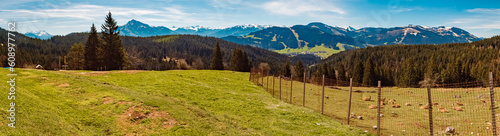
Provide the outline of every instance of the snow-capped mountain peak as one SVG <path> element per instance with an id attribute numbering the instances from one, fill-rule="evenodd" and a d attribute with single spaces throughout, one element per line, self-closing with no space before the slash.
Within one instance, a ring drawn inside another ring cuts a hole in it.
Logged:
<path id="1" fill-rule="evenodd" d="M 355 31 L 356 29 L 351 26 L 349 26 L 345 29 L 348 31 Z"/>
<path id="2" fill-rule="evenodd" d="M 41 31 L 34 32 L 37 33 L 37 36 L 46 36 L 51 34 L 48 34 L 45 30 L 41 30 Z"/>
<path id="3" fill-rule="evenodd" d="M 43 40 L 50 39 L 53 35 L 50 34 L 44 30 L 40 30 L 33 32 L 29 32 L 25 33 L 26 36 L 34 38 L 43 39 Z"/>

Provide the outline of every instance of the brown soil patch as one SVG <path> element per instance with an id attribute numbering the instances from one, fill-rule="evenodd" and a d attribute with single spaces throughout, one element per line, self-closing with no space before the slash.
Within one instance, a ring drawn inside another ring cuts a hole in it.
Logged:
<path id="1" fill-rule="evenodd" d="M 414 125 L 420 128 L 424 128 L 421 122 L 413 122 Z"/>
<path id="2" fill-rule="evenodd" d="M 132 103 L 133 102 L 120 101 L 119 101 L 115 104 L 126 105 L 131 105 Z"/>
<path id="3" fill-rule="evenodd" d="M 50 79 L 46 77 L 42 77 L 43 79 L 48 80 Z"/>
<path id="4" fill-rule="evenodd" d="M 112 103 L 114 102 L 113 98 L 109 97 L 104 97 L 103 100 L 104 100 L 103 104 L 107 104 Z"/>
<path id="5" fill-rule="evenodd" d="M 102 75 L 107 74 L 110 72 L 108 71 L 95 71 L 91 72 L 87 72 L 75 73 L 81 75 L 94 76 L 98 76 Z"/>
<path id="6" fill-rule="evenodd" d="M 65 83 L 57 86 L 55 87 L 67 87 L 71 85 L 69 83 Z"/>
<path id="7" fill-rule="evenodd" d="M 119 73 L 123 73 L 134 74 L 140 72 L 142 72 L 142 70 L 124 70 L 117 72 Z"/>
<path id="8" fill-rule="evenodd" d="M 140 104 L 131 107 L 127 109 L 124 113 L 118 116 L 117 124 L 122 131 L 126 133 L 126 135 L 142 134 L 146 135 L 154 133 L 154 129 L 168 129 L 173 127 L 178 123 L 174 118 L 170 117 L 169 113 L 165 111 L 160 111 L 156 108 Z"/>
<path id="9" fill-rule="evenodd" d="M 113 98 L 109 97 L 103 97 L 103 104 L 107 104 L 112 103 L 115 101 Z M 121 100 L 119 101 L 118 101 L 114 104 L 117 105 L 115 104 L 124 105 L 132 105 L 133 102 L 129 102 Z"/>

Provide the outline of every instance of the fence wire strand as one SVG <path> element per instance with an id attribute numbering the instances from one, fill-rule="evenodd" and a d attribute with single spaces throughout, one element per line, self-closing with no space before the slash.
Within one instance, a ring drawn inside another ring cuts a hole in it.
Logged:
<path id="1" fill-rule="evenodd" d="M 306 80 L 302 77 L 289 77 L 266 75 L 267 72 L 252 68 L 250 80 L 257 85 L 261 86 L 272 96 L 285 102 L 306 107 L 333 118 L 347 124 L 347 118 L 350 118 L 349 125 L 357 127 L 371 133 L 376 134 L 379 128 L 382 135 L 430 135 L 430 129 L 434 130 L 432 135 L 493 135 L 492 110 L 499 113 L 498 106 L 491 107 L 490 86 L 489 81 L 480 81 L 444 84 L 434 84 L 430 86 L 431 98 L 432 103 L 428 104 L 428 92 L 425 85 L 421 85 L 407 88 L 393 87 L 381 87 L 381 101 L 377 100 L 378 95 L 377 93 L 378 87 L 356 83 L 352 83 L 351 110 L 348 114 L 350 81 L 340 81 L 333 79 L 325 78 L 324 97 L 323 94 L 322 77 L 310 76 L 306 76 Z M 381 106 L 380 117 L 380 126 L 377 126 L 377 106 L 379 102 Z M 494 93 L 500 91 L 500 80 L 494 80 Z M 429 110 L 432 106 L 432 129 L 429 118 Z M 495 114 L 496 122 L 500 121 L 499 114 Z M 500 99 L 500 95 L 496 94 L 494 99 Z"/>

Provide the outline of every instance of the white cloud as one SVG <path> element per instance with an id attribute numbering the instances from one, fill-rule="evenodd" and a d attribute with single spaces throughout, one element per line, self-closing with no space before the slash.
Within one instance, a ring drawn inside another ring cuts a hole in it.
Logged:
<path id="1" fill-rule="evenodd" d="M 42 16 L 45 18 L 65 18 L 80 19 L 91 20 L 99 18 L 103 18 L 103 17 L 109 10 L 115 15 L 122 16 L 139 15 L 158 14 L 162 11 L 152 10 L 147 10 L 131 8 L 111 7 L 102 6 L 94 5 L 71 5 L 73 6 L 64 7 L 57 9 L 41 9 L 25 10 L 27 9 L 19 10 L 0 10 L 2 12 L 12 13 L 19 17 Z"/>
<path id="2" fill-rule="evenodd" d="M 500 18 L 500 9 L 492 9 L 477 8 L 473 9 L 466 10 L 466 12 L 475 13 L 477 13 L 478 14 L 461 16 L 461 18 L 454 19 L 449 21 L 447 24 L 448 25 L 454 26 L 458 27 L 463 28 L 472 33 L 475 32 L 474 34 L 477 36 L 484 37 L 491 37 L 491 36 L 500 34 L 500 20 L 497 19 Z"/>
<path id="3" fill-rule="evenodd" d="M 104 19 L 105 15 L 110 11 L 113 15 L 120 25 L 125 23 L 131 19 L 137 19 L 141 21 L 153 21 L 144 23 L 152 23 L 156 25 L 165 25 L 166 23 L 173 22 L 177 23 L 188 22 L 194 23 L 199 22 L 204 22 L 203 20 L 193 16 L 193 14 L 184 12 L 183 8 L 179 6 L 166 7 L 153 9 L 129 8 L 97 5 L 79 4 L 74 4 L 67 6 L 59 6 L 58 8 L 42 9 L 30 9 L 0 10 L 0 18 L 10 20 L 16 20 L 24 25 L 22 32 L 25 32 L 39 30 L 46 30 L 57 31 L 56 34 L 63 34 L 69 30 L 73 30 L 77 27 L 84 28 L 85 31 L 91 23 L 101 24 Z M 84 24 L 89 24 L 85 27 L 81 27 L 86 25 Z M 8 16 L 10 15 L 16 15 L 14 16 Z"/>
<path id="4" fill-rule="evenodd" d="M 262 8 L 267 11 L 274 14 L 283 15 L 293 16 L 306 15 L 311 15 L 320 12 L 328 12 L 340 14 L 344 14 L 346 13 L 342 9 L 337 6 L 330 3 L 325 0 L 274 0 L 276 1 L 267 2 L 261 5 Z"/>
<path id="5" fill-rule="evenodd" d="M 457 25 L 457 26 L 465 28 L 474 29 L 500 29 L 500 21 L 495 19 L 496 18 L 469 18 L 465 19 L 459 19 L 449 22 L 449 24 Z"/>
<path id="6" fill-rule="evenodd" d="M 389 9 L 390 12 L 399 13 L 403 12 L 407 12 L 417 10 L 422 10 L 424 9 L 419 7 L 411 8 L 396 7 L 393 7 Z"/>
<path id="7" fill-rule="evenodd" d="M 482 8 L 473 8 L 475 9 L 471 9 L 465 10 L 468 12 L 474 13 L 478 13 L 493 14 L 500 14 L 500 9 L 483 8 Z"/>

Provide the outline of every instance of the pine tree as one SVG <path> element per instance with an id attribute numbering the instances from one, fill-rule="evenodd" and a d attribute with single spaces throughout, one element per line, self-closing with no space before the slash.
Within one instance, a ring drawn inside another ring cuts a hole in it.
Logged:
<path id="1" fill-rule="evenodd" d="M 326 71 L 322 65 L 318 65 L 317 68 L 316 72 L 315 73 L 315 74 L 317 77 L 321 77 L 325 74 L 325 70 Z"/>
<path id="2" fill-rule="evenodd" d="M 335 78 L 339 81 L 345 81 L 347 80 L 345 75 L 346 73 L 344 67 L 343 63 L 342 65 L 341 63 L 338 67 L 337 73 L 338 72 L 336 77 L 338 78 Z"/>
<path id="3" fill-rule="evenodd" d="M 104 58 L 103 62 L 106 67 L 107 70 L 116 70 L 120 69 L 128 63 L 125 51 L 120 38 L 117 23 L 112 17 L 112 16 L 111 12 L 109 12 L 105 19 L 105 23 L 101 27 L 102 33 L 103 47 L 103 58 Z"/>
<path id="4" fill-rule="evenodd" d="M 240 67 L 242 60 L 241 58 L 242 54 L 242 50 L 241 52 L 240 48 L 236 48 L 233 52 L 230 62 L 230 70 L 233 71 L 240 71 Z"/>
<path id="5" fill-rule="evenodd" d="M 85 64 L 85 69 L 88 70 L 97 70 L 100 64 L 99 61 L 99 45 L 100 45 L 98 36 L 97 31 L 93 23 L 91 29 L 91 30 L 88 36 L 87 40 L 85 44 L 85 52 L 84 56 Z"/>
<path id="6" fill-rule="evenodd" d="M 296 65 L 295 68 L 295 72 L 298 74 L 295 76 L 299 77 L 303 77 L 304 75 L 304 67 L 301 60 L 299 60 Z"/>
<path id="7" fill-rule="evenodd" d="M 330 71 L 331 71 L 326 63 L 323 63 L 321 66 L 324 71 L 324 73 L 323 73 L 325 76 L 325 78 L 331 78 L 330 74 L 331 76 Z"/>
<path id="8" fill-rule="evenodd" d="M 425 73 L 425 78 L 431 80 L 435 78 L 434 76 L 437 72 L 438 73 L 437 63 L 436 65 L 435 62 L 436 64 L 436 60 L 434 56 L 432 56 L 427 64 L 427 67 Z"/>
<path id="9" fill-rule="evenodd" d="M 358 83 L 362 83 L 363 74 L 364 70 L 363 65 L 361 61 L 362 60 L 356 59 L 354 63 L 355 63 L 353 72 L 352 73 L 353 82 Z"/>
<path id="10" fill-rule="evenodd" d="M 251 66 L 248 56 L 246 52 L 247 51 L 243 51 L 241 58 L 242 57 L 241 67 L 240 67 L 242 71 L 243 72 L 250 72 Z"/>
<path id="11" fill-rule="evenodd" d="M 85 61 L 85 55 L 84 57 L 85 52 L 84 45 L 81 43 L 76 43 L 72 45 L 68 54 L 67 53 L 67 57 L 70 69 L 79 70 L 80 70 L 84 69 Z"/>
<path id="12" fill-rule="evenodd" d="M 461 59 L 457 59 L 451 63 L 449 63 L 446 65 L 446 69 L 441 73 L 441 79 L 443 83 L 448 83 L 446 84 L 452 83 L 463 82 L 462 65 L 462 64 L 460 60 Z"/>
<path id="13" fill-rule="evenodd" d="M 286 77 L 290 77 L 291 75 L 291 71 L 289 61 L 288 59 L 282 69 L 282 75 Z"/>
<path id="14" fill-rule="evenodd" d="M 366 85 L 375 86 L 376 83 L 374 67 L 371 57 L 369 57 L 366 61 L 364 67 L 363 79 L 362 83 Z"/>
<path id="15" fill-rule="evenodd" d="M 215 70 L 224 70 L 222 55 L 220 49 L 218 42 L 216 42 L 216 45 L 214 49 L 213 48 L 212 58 L 210 66 L 210 69 Z"/>
<path id="16" fill-rule="evenodd" d="M 239 48 L 236 48 L 233 52 L 230 62 L 230 70 L 235 71 L 245 72 L 249 72 L 250 71 L 250 67 L 249 64 L 250 64 L 247 53 Z"/>
<path id="17" fill-rule="evenodd" d="M 324 63 L 323 66 L 326 71 L 325 72 L 325 77 L 328 78 L 334 79 L 336 78 L 335 75 L 335 71 L 334 67 L 329 67 L 331 66 L 326 63 Z"/>
<path id="18" fill-rule="evenodd" d="M 414 59 L 412 58 L 408 58 L 407 60 L 403 62 L 402 70 L 402 74 L 400 77 L 400 81 L 398 82 L 399 86 L 406 87 L 413 87 L 418 84 L 418 74 L 414 63 L 415 63 Z"/>

